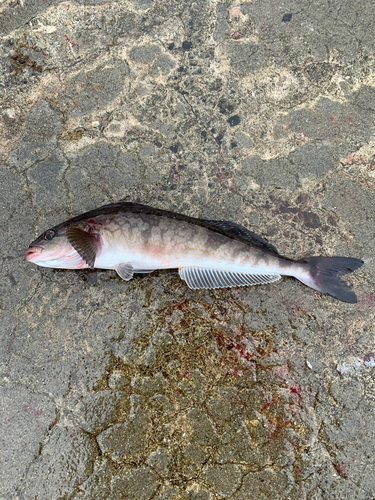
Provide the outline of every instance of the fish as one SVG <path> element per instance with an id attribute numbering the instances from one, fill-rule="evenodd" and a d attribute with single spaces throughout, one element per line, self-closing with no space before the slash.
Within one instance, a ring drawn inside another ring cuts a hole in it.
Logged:
<path id="1" fill-rule="evenodd" d="M 348 257 L 311 256 L 296 261 L 280 255 L 276 248 L 265 239 L 239 224 L 227 221 L 200 219 L 131 202 L 119 202 L 103 206 L 74 217 L 47 230 L 31 243 L 25 253 L 28 261 L 44 267 L 63 269 L 114 269 L 122 279 L 128 281 L 137 273 L 147 273 L 163 269 L 177 269 L 180 276 L 190 289 L 211 289 L 271 283 L 280 280 L 282 276 L 291 276 L 313 289 L 345 302 L 356 303 L 357 299 L 355 292 L 340 276 L 358 269 L 364 263 L 360 259 Z"/>

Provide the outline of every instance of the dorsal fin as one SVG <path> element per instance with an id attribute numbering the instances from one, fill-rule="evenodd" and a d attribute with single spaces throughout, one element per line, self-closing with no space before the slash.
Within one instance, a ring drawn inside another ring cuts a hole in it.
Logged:
<path id="1" fill-rule="evenodd" d="M 257 234 L 238 224 L 230 221 L 205 220 L 203 221 L 213 226 L 223 230 L 234 235 L 239 239 L 246 243 L 249 243 L 262 249 L 279 255 L 279 253 L 275 247 Z"/>

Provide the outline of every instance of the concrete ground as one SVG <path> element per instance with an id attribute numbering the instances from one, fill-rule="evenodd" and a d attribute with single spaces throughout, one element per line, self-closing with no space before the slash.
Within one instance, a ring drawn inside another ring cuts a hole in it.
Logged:
<path id="1" fill-rule="evenodd" d="M 261 0 L 224 2 L 204 0 L 3 0 L 0 9 L 0 206 L 1 295 L 0 300 L 0 499 L 144 500 L 347 499 L 375 499 L 374 268 L 375 206 L 375 13 L 372 1 L 326 0 Z M 116 200 L 135 201 L 199 217 L 235 221 L 268 238 L 285 255 L 292 258 L 323 254 L 363 258 L 366 264 L 349 278 L 358 294 L 358 304 L 345 304 L 310 289 L 290 278 L 271 285 L 213 291 L 190 291 L 175 271 L 157 272 L 124 282 L 113 271 L 68 271 L 39 268 L 25 261 L 23 250 L 45 229 L 82 212 Z"/>

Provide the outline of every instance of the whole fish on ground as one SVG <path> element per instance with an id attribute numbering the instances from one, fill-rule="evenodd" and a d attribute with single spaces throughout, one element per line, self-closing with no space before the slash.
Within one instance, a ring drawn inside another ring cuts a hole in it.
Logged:
<path id="1" fill-rule="evenodd" d="M 158 269 L 168 269 L 177 268 L 180 276 L 191 289 L 233 287 L 269 283 L 279 280 L 282 275 L 295 277 L 307 286 L 341 300 L 353 303 L 357 301 L 354 290 L 338 276 L 356 270 L 364 263 L 357 258 L 316 256 L 295 261 L 279 255 L 275 247 L 259 236 L 239 225 L 231 222 L 199 219 L 134 203 L 120 202 L 101 207 L 70 219 L 46 231 L 33 242 L 25 252 L 27 260 L 43 267 L 71 269 L 98 268 L 115 270 L 122 279 L 130 280 L 135 273 L 148 273 Z"/>

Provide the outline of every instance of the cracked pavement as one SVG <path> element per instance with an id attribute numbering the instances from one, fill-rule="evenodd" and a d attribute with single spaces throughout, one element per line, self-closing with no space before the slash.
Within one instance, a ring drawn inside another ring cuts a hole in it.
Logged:
<path id="1" fill-rule="evenodd" d="M 349 499 L 375 499 L 374 343 L 375 131 L 375 47 L 373 2 L 314 0 L 304 2 L 260 0 L 240 2 L 153 0 L 4 0 L 0 7 L 0 346 L 0 499 L 142 500 Z M 224 290 L 189 290 L 174 271 L 156 272 L 124 282 L 113 271 L 70 271 L 39 268 L 25 261 L 23 251 L 41 231 L 74 215 L 119 200 L 133 201 L 208 219 L 232 220 L 265 237 L 290 259 L 319 254 L 352 256 L 363 259 L 366 265 L 349 277 L 358 295 L 358 304 L 340 303 L 287 278 L 271 285 Z"/>

